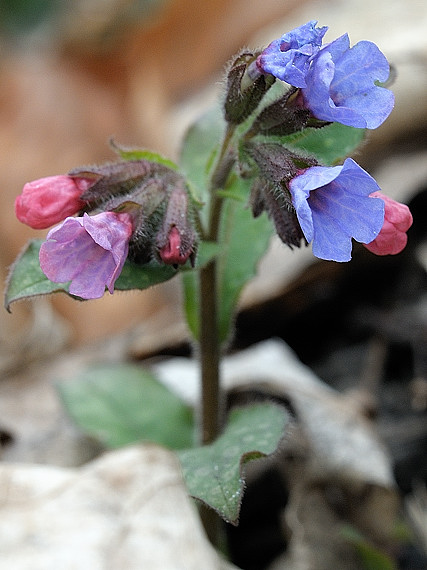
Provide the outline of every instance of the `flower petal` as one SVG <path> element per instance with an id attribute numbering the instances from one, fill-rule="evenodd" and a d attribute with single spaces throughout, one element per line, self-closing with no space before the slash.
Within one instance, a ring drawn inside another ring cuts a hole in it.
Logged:
<path id="1" fill-rule="evenodd" d="M 300 225 L 308 242 L 313 243 L 313 254 L 322 259 L 338 261 L 347 261 L 351 258 L 352 238 L 363 243 L 368 243 L 374 240 L 383 225 L 384 215 L 384 205 L 381 200 L 369 196 L 379 188 L 374 179 L 350 158 L 344 162 L 343 167 L 311 167 L 290 182 L 290 191 Z"/>
<path id="2" fill-rule="evenodd" d="M 107 286 L 111 294 L 114 290 L 114 284 L 122 269 L 128 253 L 128 245 L 132 230 L 131 217 L 127 214 L 118 214 L 111 212 L 103 212 L 91 217 L 86 214 L 81 218 L 68 218 L 60 225 L 49 232 L 46 240 L 42 245 L 40 251 L 40 264 L 43 271 L 48 278 L 54 282 L 62 283 L 71 281 L 69 292 L 86 299 L 92 299 L 102 297 Z"/>
<path id="3" fill-rule="evenodd" d="M 362 41 L 349 49 L 349 37 L 345 34 L 330 44 L 323 47 L 312 60 L 310 68 L 306 76 L 306 87 L 302 91 L 304 103 L 318 119 L 337 122 L 358 128 L 366 128 L 373 129 L 379 126 L 389 115 L 394 105 L 394 96 L 392 92 L 376 84 L 386 81 L 389 75 L 389 65 L 386 58 L 374 43 L 366 41 Z"/>
<path id="4" fill-rule="evenodd" d="M 261 54 L 257 60 L 257 65 L 260 71 L 274 75 L 275 77 L 296 87 L 306 87 L 305 76 L 309 67 L 309 60 L 320 48 L 322 39 L 328 28 L 326 27 L 316 28 L 317 21 L 311 21 L 285 34 L 280 38 L 273 41 L 269 45 Z"/>
<path id="5" fill-rule="evenodd" d="M 368 250 L 377 255 L 394 255 L 400 253 L 406 247 L 407 241 L 407 237 L 406 232 L 412 224 L 413 220 L 412 215 L 408 207 L 404 204 L 398 202 L 385 195 L 380 192 L 374 192 L 371 197 L 381 198 L 384 202 L 385 206 L 385 216 L 384 223 L 378 236 L 371 242 L 364 245 Z"/>
<path id="6" fill-rule="evenodd" d="M 34 229 L 45 229 L 73 214 L 77 213 L 86 203 L 80 199 L 83 189 L 94 182 L 83 178 L 78 179 L 64 175 L 60 175 L 42 178 L 25 184 L 22 193 L 15 199 L 15 213 L 19 221 L 28 225 Z"/>

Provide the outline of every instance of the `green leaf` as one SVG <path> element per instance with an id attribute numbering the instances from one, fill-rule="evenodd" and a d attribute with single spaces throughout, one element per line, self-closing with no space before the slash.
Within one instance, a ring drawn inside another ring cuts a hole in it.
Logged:
<path id="1" fill-rule="evenodd" d="M 270 239 L 273 234 L 273 227 L 265 213 L 254 219 L 251 210 L 246 205 L 248 201 L 251 181 L 234 176 L 230 181 L 226 189 L 233 195 L 234 199 L 225 199 L 219 238 L 219 248 L 216 256 L 218 280 L 217 284 L 218 298 L 218 327 L 220 342 L 225 343 L 229 337 L 239 297 L 243 288 L 250 279 L 255 276 L 258 263 L 267 249 Z M 182 273 L 183 280 L 184 309 L 188 325 L 193 337 L 197 340 L 199 336 L 199 319 L 198 272 Z"/>
<path id="2" fill-rule="evenodd" d="M 129 161 L 144 160 L 161 164 L 170 168 L 174 170 L 178 170 L 178 166 L 174 162 L 167 158 L 157 153 L 144 149 L 132 148 L 128 148 L 122 147 L 116 143 L 112 139 L 110 143 L 112 147 L 119 155 L 123 159 Z"/>
<path id="3" fill-rule="evenodd" d="M 224 432 L 212 445 L 177 452 L 182 466 L 184 479 L 188 488 L 190 495 L 212 508 L 226 521 L 236 525 L 238 521 L 241 503 L 245 485 L 244 476 L 244 465 L 249 461 L 270 455 L 275 452 L 282 437 L 289 418 L 285 409 L 269 403 L 264 403 L 241 408 L 237 408 L 231 411 L 228 424 Z"/>
<path id="4" fill-rule="evenodd" d="M 193 441 L 193 418 L 191 409 L 146 371 L 135 365 L 112 364 L 95 366 L 81 373 L 77 378 L 57 385 L 60 396 L 65 407 L 77 425 L 87 434 L 97 439 L 110 448 L 115 448 L 140 441 L 151 441 L 175 450 L 191 446 Z"/>
<path id="5" fill-rule="evenodd" d="M 115 289 L 123 291 L 136 289 L 141 290 L 147 289 L 154 285 L 164 282 L 172 278 L 177 274 L 177 270 L 169 265 L 162 265 L 152 262 L 142 265 L 137 265 L 127 260 L 120 275 L 115 284 Z"/>
<path id="6" fill-rule="evenodd" d="M 79 298 L 69 294 L 69 283 L 53 283 L 44 274 L 39 265 L 39 250 L 43 240 L 31 240 L 11 268 L 6 288 L 5 299 L 5 307 L 10 311 L 10 305 L 16 301 L 57 292 L 63 292 L 78 300 Z M 121 274 L 115 284 L 115 290 L 127 290 L 136 289 L 143 290 L 172 278 L 176 274 L 176 270 L 171 266 L 152 263 L 139 266 L 127 261 L 124 266 Z"/>
<path id="7" fill-rule="evenodd" d="M 192 272 L 185 272 L 181 273 L 182 283 L 183 307 L 187 325 L 191 334 L 195 340 L 199 339 L 200 330 L 199 321 L 199 304 L 200 300 L 199 291 L 199 271 L 194 271 Z"/>
<path id="8" fill-rule="evenodd" d="M 208 185 L 208 180 L 209 168 L 212 164 L 212 158 L 220 142 L 225 130 L 225 123 L 220 108 L 215 107 L 201 117 L 190 127 L 185 136 L 181 150 L 180 163 L 182 169 L 191 185 L 196 190 L 196 200 L 203 202 L 209 202 Z"/>
<path id="9" fill-rule="evenodd" d="M 345 525 L 341 530 L 342 535 L 350 542 L 354 545 L 361 559 L 364 570 L 397 570 L 397 567 L 392 559 L 388 555 L 377 548 L 373 545 L 355 528 L 349 525 Z"/>
<path id="10" fill-rule="evenodd" d="M 25 299 L 40 295 L 43 295 L 59 291 L 64 291 L 68 293 L 68 284 L 60 284 L 49 281 L 40 268 L 39 259 L 39 250 L 43 240 L 31 240 L 23 251 L 15 261 L 11 268 L 8 279 L 5 296 L 5 308 L 10 311 L 10 304 L 18 300 Z"/>
<path id="11" fill-rule="evenodd" d="M 197 256 L 196 258 L 195 269 L 199 269 L 205 266 L 213 259 L 217 256 L 220 250 L 220 246 L 218 243 L 210 241 L 200 241 L 198 245 Z M 193 268 L 187 264 L 181 267 L 181 271 L 184 272 L 193 271 Z"/>
<path id="12" fill-rule="evenodd" d="M 227 190 L 240 195 L 244 202 L 229 199 L 225 201 L 220 234 L 220 254 L 217 258 L 218 268 L 218 290 L 219 300 L 218 323 L 219 337 L 221 342 L 226 342 L 229 337 L 239 298 L 243 288 L 250 279 L 256 275 L 257 265 L 265 253 L 273 233 L 273 226 L 265 213 L 254 219 L 251 209 L 246 206 L 249 196 L 251 181 L 235 176 Z"/>
<path id="13" fill-rule="evenodd" d="M 339 123 L 334 123 L 320 128 L 308 128 L 295 134 L 284 137 L 273 137 L 269 139 L 279 139 L 284 145 L 304 152 L 315 156 L 321 164 L 332 165 L 341 161 L 352 153 L 363 141 L 365 134 L 364 129 L 359 129 L 343 125 Z"/>
<path id="14" fill-rule="evenodd" d="M 189 329 L 194 338 L 197 339 L 199 335 L 199 296 L 198 291 L 199 269 L 205 266 L 211 261 L 218 256 L 221 247 L 219 243 L 206 241 L 200 241 L 198 249 L 195 270 L 193 270 L 187 266 L 182 267 L 181 273 L 183 288 L 183 307 Z"/>

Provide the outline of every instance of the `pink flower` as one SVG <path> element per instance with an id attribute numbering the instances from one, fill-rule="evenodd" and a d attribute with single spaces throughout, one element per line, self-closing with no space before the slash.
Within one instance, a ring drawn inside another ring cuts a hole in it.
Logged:
<path id="1" fill-rule="evenodd" d="M 83 192 L 96 182 L 94 180 L 83 178 L 72 177 L 65 175 L 60 175 L 42 178 L 25 184 L 22 193 L 15 199 L 15 213 L 19 221 L 28 225 L 34 229 L 43 229 L 47 228 L 71 215 L 75 214 L 86 204 L 80 198 Z"/>
<path id="2" fill-rule="evenodd" d="M 380 198 L 384 201 L 385 207 L 385 214 L 383 226 L 378 235 L 372 242 L 364 245 L 368 250 L 377 255 L 393 255 L 401 252 L 405 247 L 407 243 L 407 237 L 406 232 L 412 224 L 413 220 L 411 212 L 407 206 L 394 200 L 378 191 L 371 194 L 370 196 Z"/>
<path id="3" fill-rule="evenodd" d="M 102 297 L 106 286 L 112 295 L 114 288 L 114 284 L 121 272 L 128 254 L 129 242 L 133 230 L 132 217 L 126 213 L 103 212 L 92 216 L 85 214 L 81 217 L 68 217 L 63 222 L 48 233 L 46 240 L 41 247 L 39 256 L 41 269 L 51 281 L 58 283 L 65 283 L 71 281 L 69 292 L 74 295 L 87 299 L 93 299 Z"/>

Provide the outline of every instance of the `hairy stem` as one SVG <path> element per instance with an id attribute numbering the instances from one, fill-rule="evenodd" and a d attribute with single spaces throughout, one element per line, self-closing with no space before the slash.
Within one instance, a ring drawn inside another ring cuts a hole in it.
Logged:
<path id="1" fill-rule="evenodd" d="M 219 377 L 220 349 L 218 340 L 217 319 L 216 261 L 212 261 L 200 271 L 200 335 L 199 346 L 201 369 L 201 444 L 211 444 L 216 438 L 219 432 L 220 420 L 220 385 Z"/>
<path id="2" fill-rule="evenodd" d="M 219 433 L 221 422 L 220 391 L 220 376 L 219 372 L 220 360 L 220 349 L 218 339 L 216 314 L 217 308 L 216 273 L 216 262 L 212 261 L 200 271 L 200 333 L 199 346 L 201 369 L 201 408 L 200 412 L 201 428 L 201 443 L 206 445 L 214 441 Z M 201 505 L 200 510 L 201 520 L 208 538 L 214 546 L 218 546 L 220 538 L 220 521 L 218 515 L 208 507 Z"/>
<path id="3" fill-rule="evenodd" d="M 200 331 L 199 350 L 201 366 L 201 390 L 202 394 L 201 409 L 201 444 L 208 444 L 214 441 L 219 434 L 221 421 L 220 368 L 220 345 L 218 335 L 217 310 L 218 297 L 217 292 L 217 265 L 215 259 L 200 270 L 199 290 L 200 294 Z M 230 127 L 226 133 L 216 165 L 211 177 L 210 213 L 206 239 L 210 241 L 217 241 L 219 231 L 223 199 L 217 195 L 216 191 L 224 186 L 234 164 L 234 159 L 230 157 L 229 148 L 234 129 Z"/>
<path id="4" fill-rule="evenodd" d="M 217 260 L 213 260 L 200 270 L 199 284 L 200 314 L 200 326 L 199 349 L 201 372 L 201 408 L 200 412 L 201 430 L 201 443 L 205 445 L 212 443 L 220 433 L 222 422 L 222 399 L 220 387 L 220 353 L 221 349 L 219 340 L 217 315 L 218 307 L 217 276 Z M 216 191 L 224 187 L 234 164 L 234 159 L 229 150 L 234 128 L 229 128 L 225 135 L 215 168 L 211 176 L 209 224 L 206 234 L 205 239 L 216 242 L 219 234 L 223 198 L 219 197 Z M 220 521 L 217 514 L 209 508 L 201 506 L 201 517 L 206 533 L 212 544 L 218 545 L 220 538 Z"/>

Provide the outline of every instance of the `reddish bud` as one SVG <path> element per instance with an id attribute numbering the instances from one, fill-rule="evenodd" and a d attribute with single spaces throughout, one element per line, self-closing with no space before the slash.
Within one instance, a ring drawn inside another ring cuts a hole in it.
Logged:
<path id="1" fill-rule="evenodd" d="M 86 203 L 79 198 L 83 192 L 89 188 L 94 182 L 94 180 L 83 178 L 76 178 L 65 175 L 59 175 L 39 179 L 25 184 L 22 193 L 15 199 L 15 213 L 19 221 L 26 224 L 35 229 L 45 229 L 63 220 L 68 216 L 76 214 Z"/>
<path id="2" fill-rule="evenodd" d="M 374 192 L 369 196 L 379 198 L 384 201 L 385 207 L 384 223 L 377 237 L 373 241 L 368 244 L 364 244 L 368 250 L 377 255 L 393 255 L 401 252 L 405 247 L 407 243 L 407 237 L 406 232 L 412 224 L 413 220 L 412 215 L 408 207 L 404 204 L 398 202 L 385 195 L 380 192 Z"/>
<path id="3" fill-rule="evenodd" d="M 170 192 L 164 216 L 160 227 L 156 237 L 156 246 L 158 255 L 164 263 L 174 265 L 184 265 L 189 258 L 193 267 L 197 248 L 197 236 L 193 224 L 193 218 L 192 205 L 187 191 L 184 185 L 177 181 Z"/>
<path id="4" fill-rule="evenodd" d="M 168 236 L 168 242 L 160 249 L 159 253 L 160 257 L 165 264 L 176 265 L 180 265 L 185 264 L 188 259 L 193 252 L 192 248 L 183 251 L 180 233 L 176 226 L 172 226 Z"/>

